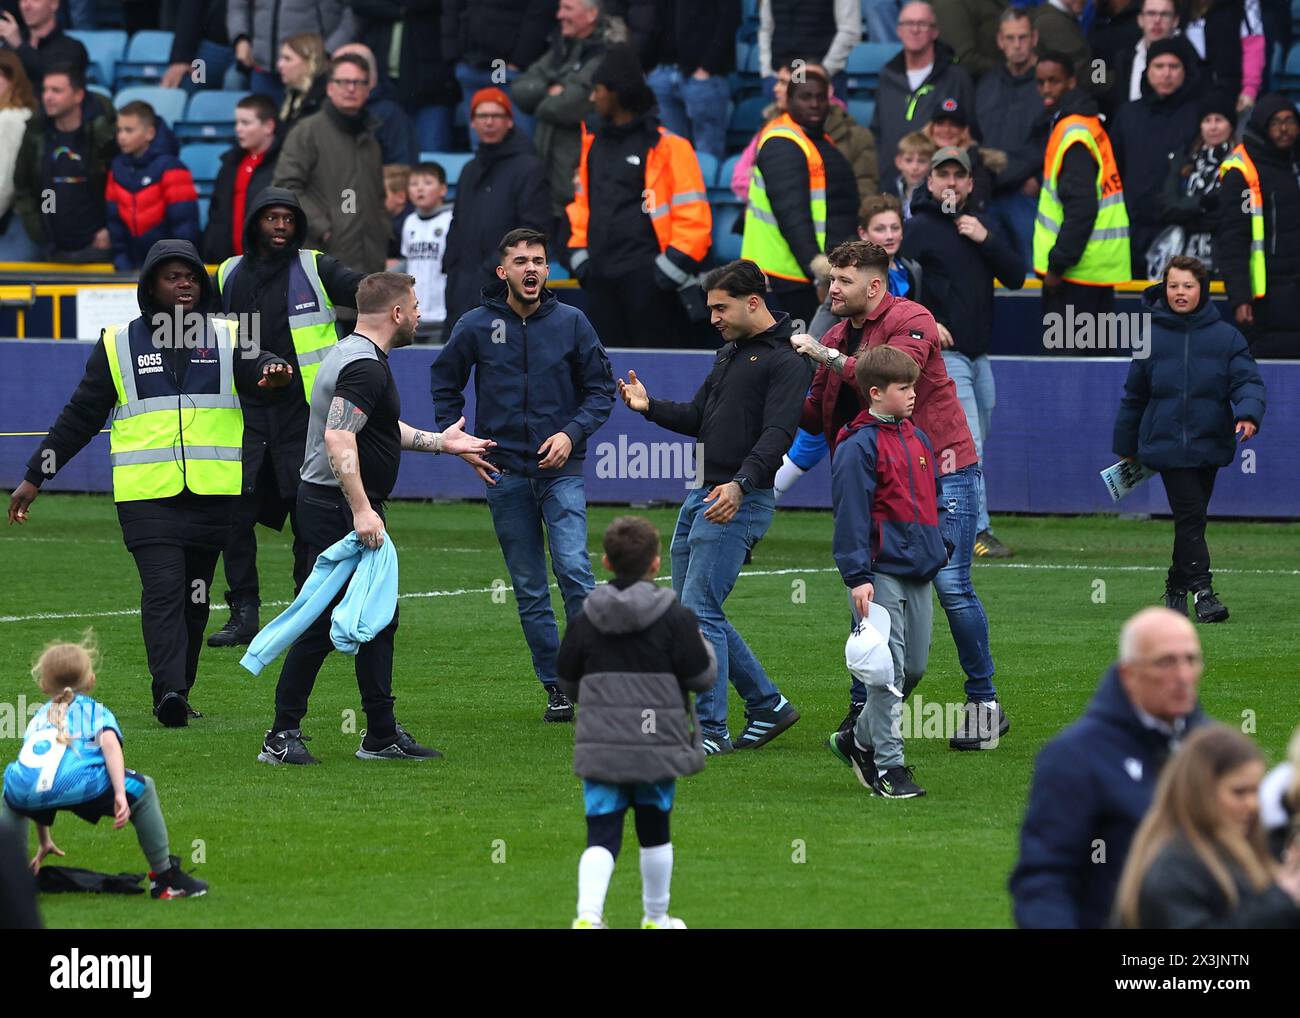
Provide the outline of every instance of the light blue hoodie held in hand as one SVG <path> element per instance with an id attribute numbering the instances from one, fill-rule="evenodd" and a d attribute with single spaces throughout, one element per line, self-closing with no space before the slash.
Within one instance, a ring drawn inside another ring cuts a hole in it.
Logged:
<path id="1" fill-rule="evenodd" d="M 240 663 L 255 676 L 294 642 L 327 608 L 342 587 L 347 584 L 347 592 L 333 611 L 330 635 L 336 650 L 355 656 L 360 646 L 389 625 L 396 611 L 398 568 L 396 549 L 389 534 L 378 549 L 365 548 L 354 531 L 320 554 L 311 574 L 292 604 L 257 634 Z"/>

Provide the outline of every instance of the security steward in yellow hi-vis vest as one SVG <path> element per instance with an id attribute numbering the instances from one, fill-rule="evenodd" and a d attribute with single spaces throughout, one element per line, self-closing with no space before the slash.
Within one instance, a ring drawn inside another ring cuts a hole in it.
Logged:
<path id="1" fill-rule="evenodd" d="M 771 121 L 760 134 L 745 216 L 741 258 L 755 262 L 768 278 L 771 291 L 768 307 L 787 312 L 796 323 L 796 331 L 806 331 L 824 297 L 830 270 L 827 253 L 846 240 L 857 240 L 858 189 L 853 167 L 823 131 L 829 108 L 829 82 L 814 69 L 804 68 L 802 82 L 792 79 L 787 89 L 787 113 Z"/>
<path id="2" fill-rule="evenodd" d="M 252 326 L 254 314 L 260 346 L 290 363 L 295 369 L 294 381 L 283 390 L 263 391 L 245 399 L 244 470 L 243 492 L 233 520 L 223 558 L 230 617 L 222 629 L 209 636 L 208 646 L 225 647 L 248 644 L 259 629 L 260 590 L 255 529 L 257 522 L 280 531 L 288 517 L 293 534 L 295 593 L 313 568 L 296 519 L 296 499 L 308 428 L 311 389 L 322 359 L 338 342 L 335 305 L 354 307 L 357 288 L 364 277 L 328 255 L 301 247 L 308 230 L 306 215 L 294 193 L 281 187 L 263 189 L 245 216 L 243 256 L 226 259 L 217 269 L 217 284 L 221 310 Z"/>
<path id="3" fill-rule="evenodd" d="M 114 496 L 126 546 L 134 557 L 140 575 L 142 628 L 156 716 L 167 727 L 182 727 L 199 715 L 189 704 L 209 611 L 209 589 L 242 485 L 243 414 L 241 400 L 255 390 L 288 387 L 294 369 L 282 359 L 246 343 L 233 324 L 211 316 L 214 287 L 192 242 L 164 239 L 152 245 L 141 271 L 137 297 L 142 317 L 104 329 L 90 354 L 82 381 L 27 465 L 26 476 L 10 497 L 9 522 L 24 523 L 41 484 L 62 469 L 111 419 L 110 450 Z"/>
<path id="4" fill-rule="evenodd" d="M 1119 170 L 1094 100 L 1077 87 L 1072 60 L 1060 54 L 1041 53 L 1035 70 L 1040 95 L 1048 112 L 1050 132 L 1046 145 L 1041 186 L 1033 236 L 1033 268 L 1043 279 L 1043 314 L 1068 315 L 1067 306 L 1072 306 L 1074 315 L 1104 313 L 1114 309 L 1114 285 L 1131 280 L 1129 222 Z M 1061 349 L 1073 352 L 1072 344 Z"/>
<path id="5" fill-rule="evenodd" d="M 1261 95 L 1243 132 L 1242 141 L 1220 165 L 1219 213 L 1212 246 L 1215 267 L 1222 275 L 1236 325 L 1246 334 L 1254 358 L 1300 358 L 1300 143 L 1300 119 L 1295 104 L 1280 94 Z"/>

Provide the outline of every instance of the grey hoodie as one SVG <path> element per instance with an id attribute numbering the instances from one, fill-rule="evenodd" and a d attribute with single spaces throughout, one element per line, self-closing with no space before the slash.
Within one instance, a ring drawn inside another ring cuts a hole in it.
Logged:
<path id="1" fill-rule="evenodd" d="M 574 770 L 580 777 L 611 783 L 655 782 L 692 774 L 704 768 L 704 756 L 698 722 L 687 692 L 711 689 L 718 675 L 712 647 L 702 637 L 694 614 L 679 604 L 672 590 L 644 580 L 622 587 L 602 583 L 587 597 L 582 613 L 574 619 L 566 632 L 557 664 L 562 686 L 579 705 L 575 738 Z"/>

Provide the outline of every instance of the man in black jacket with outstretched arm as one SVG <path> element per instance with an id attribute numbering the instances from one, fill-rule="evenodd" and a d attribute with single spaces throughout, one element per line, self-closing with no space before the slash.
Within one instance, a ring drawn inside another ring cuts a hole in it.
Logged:
<path id="1" fill-rule="evenodd" d="M 756 264 L 741 259 L 714 270 L 703 280 L 712 321 L 725 341 L 706 380 L 688 404 L 651 398 L 633 370 L 617 384 L 626 406 L 667 429 L 697 438 L 704 459 L 694 487 L 680 510 L 671 547 L 673 585 L 682 604 L 695 612 L 718 660 L 718 678 L 712 690 L 698 695 L 697 707 L 707 755 L 762 746 L 793 725 L 800 715 L 780 692 L 725 615 L 722 607 L 738 576 L 746 554 L 770 528 L 775 511 L 774 476 L 794 436 L 813 371 L 813 364 L 790 348 L 791 324 L 788 314 L 772 315 L 764 300 L 768 282 Z M 733 747 L 727 725 L 727 678 L 746 700 L 746 727 Z"/>

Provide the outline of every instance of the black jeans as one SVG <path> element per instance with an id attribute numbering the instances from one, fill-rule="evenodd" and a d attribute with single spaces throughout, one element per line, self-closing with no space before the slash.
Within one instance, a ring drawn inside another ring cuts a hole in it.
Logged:
<path id="1" fill-rule="evenodd" d="M 1114 312 L 1115 292 L 1113 286 L 1094 286 L 1064 281 L 1058 290 L 1042 290 L 1042 328 L 1046 334 L 1048 315 L 1058 315 L 1064 326 L 1071 321 L 1071 306 L 1074 321 L 1079 321 L 1082 316 L 1092 316 Z M 1113 356 L 1127 352 L 1108 349 L 1071 349 L 1067 345 L 1060 348 L 1044 348 L 1045 355 L 1066 356 Z M 1094 344 L 1099 339 L 1099 331 L 1094 320 L 1092 334 Z"/>
<path id="2" fill-rule="evenodd" d="M 332 611 L 346 593 L 346 586 L 290 647 L 281 670 L 276 691 L 276 716 L 272 732 L 299 729 L 307 711 L 309 696 L 326 657 L 335 649 L 330 637 Z M 387 741 L 395 735 L 392 688 L 393 644 L 399 620 L 396 610 L 392 621 L 370 641 L 362 644 L 355 658 L 355 672 L 363 709 L 367 716 L 368 733 L 372 740 Z M 353 531 L 353 515 L 340 489 L 303 482 L 298 491 L 297 513 L 302 536 L 313 564 L 319 554 Z M 384 519 L 383 505 L 371 503 L 374 510 Z"/>
<path id="3" fill-rule="evenodd" d="M 1173 515 L 1175 533 L 1172 560 L 1167 582 L 1171 588 L 1193 591 L 1210 588 L 1212 580 L 1208 547 L 1205 538 L 1208 506 L 1219 467 L 1203 467 L 1160 471 Z"/>
<path id="4" fill-rule="evenodd" d="M 646 270 L 631 273 L 611 279 L 588 277 L 582 286 L 586 299 L 586 315 L 606 347 L 627 346 L 658 348 L 676 348 L 691 345 L 692 328 L 675 292 L 662 290 L 655 285 L 651 269 L 647 266 Z"/>
<path id="5" fill-rule="evenodd" d="M 270 455 L 264 457 L 254 492 L 242 494 L 238 500 L 223 558 L 228 603 L 260 600 L 260 585 L 257 567 L 257 543 L 255 526 L 269 500 L 281 501 Z M 307 554 L 307 546 L 301 534 L 295 500 L 287 508 L 289 522 L 293 535 L 293 574 L 295 597 L 311 571 L 315 559 Z"/>
<path id="6" fill-rule="evenodd" d="M 201 545 L 147 544 L 132 549 L 142 584 L 141 604 L 142 630 L 152 682 L 153 701 L 155 708 L 166 693 L 177 692 L 188 696 L 196 678 L 199 656 L 209 615 L 211 586 L 220 549 Z"/>

